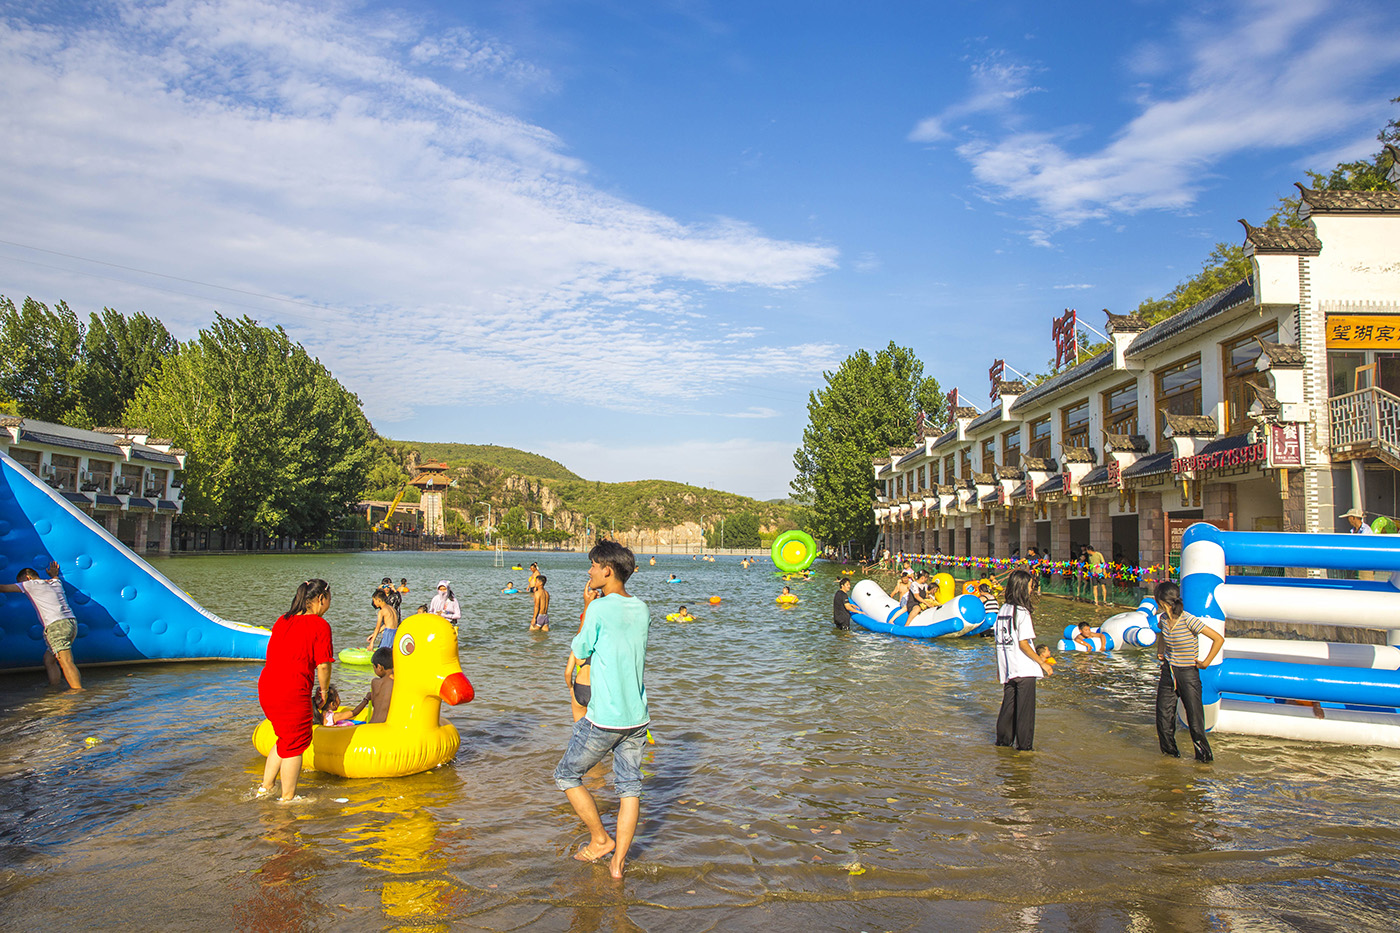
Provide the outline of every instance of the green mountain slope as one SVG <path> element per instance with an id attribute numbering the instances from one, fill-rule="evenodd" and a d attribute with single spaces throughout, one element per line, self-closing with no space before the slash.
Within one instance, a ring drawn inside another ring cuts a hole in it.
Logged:
<path id="1" fill-rule="evenodd" d="M 390 441 L 389 443 L 418 451 L 423 460 L 440 460 L 453 467 L 464 466 L 469 462 L 483 463 L 511 473 L 551 480 L 582 480 L 577 475 L 558 462 L 540 455 L 513 448 L 495 445 L 479 445 L 455 443 L 437 443 L 410 441 Z"/>
<path id="2" fill-rule="evenodd" d="M 720 517 L 745 512 L 756 514 L 764 526 L 782 525 L 789 517 L 790 509 L 782 505 L 758 501 L 741 495 L 663 480 L 644 480 L 631 482 L 611 483 L 580 481 L 556 481 L 549 484 L 550 488 L 569 509 L 607 524 L 612 521 L 619 528 L 660 528 L 691 522 L 706 524 L 719 521 Z"/>

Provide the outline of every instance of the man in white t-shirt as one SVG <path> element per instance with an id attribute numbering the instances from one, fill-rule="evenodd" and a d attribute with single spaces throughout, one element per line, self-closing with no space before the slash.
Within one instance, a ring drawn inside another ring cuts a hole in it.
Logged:
<path id="1" fill-rule="evenodd" d="M 58 685 L 61 676 L 73 690 L 82 690 L 80 675 L 72 655 L 72 646 L 76 633 L 76 620 L 64 593 L 59 564 L 54 560 L 48 568 L 48 579 L 42 579 L 32 567 L 18 571 L 16 584 L 0 584 L 0 592 L 23 593 L 31 602 L 43 626 L 44 637 L 48 648 L 44 655 L 44 663 L 51 684 Z"/>

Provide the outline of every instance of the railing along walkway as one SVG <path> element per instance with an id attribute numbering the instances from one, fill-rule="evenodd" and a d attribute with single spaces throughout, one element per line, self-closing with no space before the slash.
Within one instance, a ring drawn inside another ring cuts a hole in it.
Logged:
<path id="1" fill-rule="evenodd" d="M 1376 447 L 1393 457 L 1400 457 L 1400 398 L 1382 389 L 1373 387 L 1329 399 L 1332 448 Z"/>

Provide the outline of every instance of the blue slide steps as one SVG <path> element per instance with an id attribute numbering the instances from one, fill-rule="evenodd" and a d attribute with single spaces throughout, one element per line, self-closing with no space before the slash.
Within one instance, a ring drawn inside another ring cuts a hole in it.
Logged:
<path id="1" fill-rule="evenodd" d="M 73 658 L 79 666 L 169 660 L 264 660 L 270 632 L 264 628 L 224 621 L 196 604 L 188 595 L 65 499 L 6 455 L 0 453 L 0 582 L 13 583 L 20 568 L 33 567 L 44 577 L 51 560 L 59 562 L 68 601 L 78 622 Z M 41 669 L 46 648 L 39 619 L 24 594 L 0 594 L 0 670 Z"/>

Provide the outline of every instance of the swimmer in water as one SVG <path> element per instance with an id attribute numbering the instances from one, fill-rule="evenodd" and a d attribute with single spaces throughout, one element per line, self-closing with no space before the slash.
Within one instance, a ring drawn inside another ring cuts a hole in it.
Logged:
<path id="1" fill-rule="evenodd" d="M 695 617 L 691 614 L 685 605 L 680 605 L 676 615 L 676 621 L 686 622 L 695 621 Z"/>
<path id="2" fill-rule="evenodd" d="M 1037 648 L 1037 653 L 1040 659 L 1048 665 L 1053 665 L 1057 663 L 1056 659 L 1052 655 L 1050 648 L 1046 645 L 1042 645 Z"/>
<path id="3" fill-rule="evenodd" d="M 1089 622 L 1080 622 L 1072 641 L 1091 651 L 1095 650 L 1096 640 L 1098 646 L 1097 650 L 1107 651 L 1107 636 L 1098 632 L 1094 632 Z"/>
<path id="4" fill-rule="evenodd" d="M 547 633 L 549 629 L 548 609 L 550 600 L 550 595 L 546 588 L 546 578 L 543 574 L 536 577 L 533 601 L 533 613 L 529 631 L 533 632 L 538 631 Z"/>

